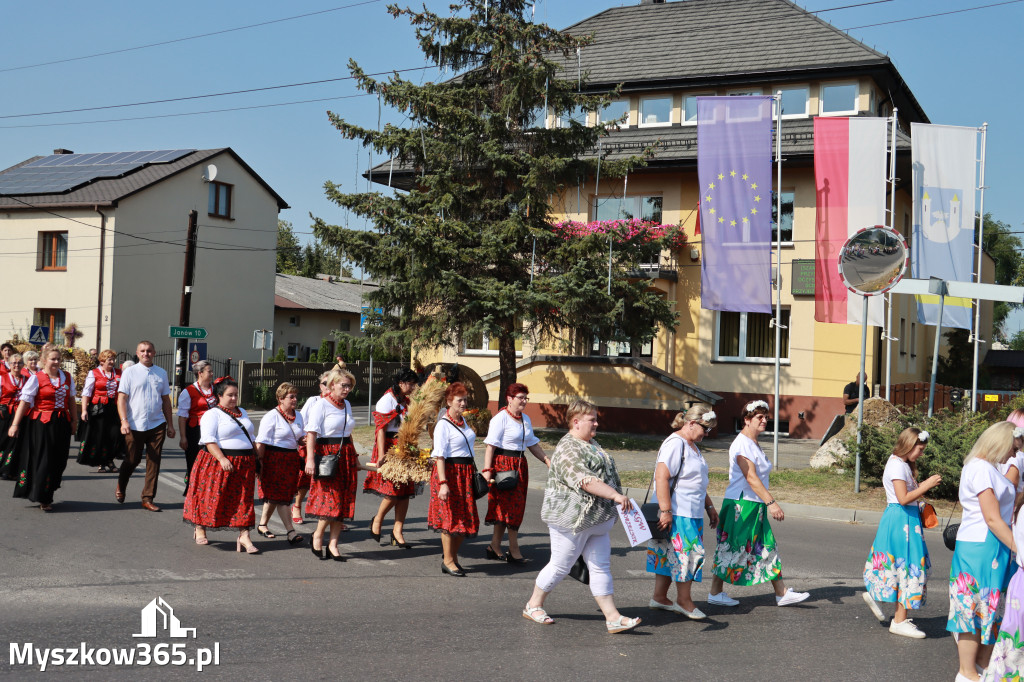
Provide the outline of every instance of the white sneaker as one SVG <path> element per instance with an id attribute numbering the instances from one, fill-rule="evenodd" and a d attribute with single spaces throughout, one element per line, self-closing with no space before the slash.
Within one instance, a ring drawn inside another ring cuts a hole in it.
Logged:
<path id="1" fill-rule="evenodd" d="M 961 673 L 958 672 L 955 679 L 955 682 L 972 682 L 972 681 Z M 978 667 L 976 664 L 976 668 Z"/>
<path id="2" fill-rule="evenodd" d="M 920 639 L 925 638 L 925 634 L 921 631 L 913 624 L 912 619 L 908 618 L 901 622 L 892 621 L 889 628 L 890 633 L 911 638 Z"/>
<path id="3" fill-rule="evenodd" d="M 740 602 L 729 597 L 724 590 L 718 594 L 708 594 L 707 601 L 710 604 L 722 606 L 737 606 Z"/>
<path id="4" fill-rule="evenodd" d="M 861 595 L 874 616 L 881 622 L 885 622 L 885 616 L 869 592 L 865 592 Z"/>
<path id="5" fill-rule="evenodd" d="M 776 596 L 777 606 L 786 606 L 799 603 L 809 598 L 809 593 L 805 592 L 801 593 L 799 592 L 795 592 L 792 588 L 788 588 L 786 593 L 781 597 Z"/>

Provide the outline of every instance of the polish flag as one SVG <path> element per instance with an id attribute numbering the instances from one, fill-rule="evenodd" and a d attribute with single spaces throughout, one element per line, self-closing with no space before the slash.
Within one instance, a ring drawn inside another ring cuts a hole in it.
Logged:
<path id="1" fill-rule="evenodd" d="M 863 297 L 847 289 L 838 272 L 838 260 L 842 247 L 848 238 L 862 228 L 885 224 L 887 135 L 888 119 L 861 117 L 816 117 L 814 121 L 814 163 L 817 200 L 815 258 L 815 320 L 819 322 L 861 324 Z M 869 297 L 868 324 L 883 327 L 883 296 Z"/>

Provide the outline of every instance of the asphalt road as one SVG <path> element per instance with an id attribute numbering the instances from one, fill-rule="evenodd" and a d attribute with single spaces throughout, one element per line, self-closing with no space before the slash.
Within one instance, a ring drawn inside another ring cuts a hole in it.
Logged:
<path id="1" fill-rule="evenodd" d="M 355 528 L 342 536 L 347 563 L 315 560 L 305 545 L 294 549 L 281 540 L 255 539 L 264 552 L 255 556 L 234 553 L 234 533 L 212 532 L 210 546 L 196 546 L 181 519 L 181 452 L 166 452 L 157 502 L 165 511 L 152 514 L 139 508 L 140 474 L 132 478 L 124 506 L 113 501 L 114 476 L 93 473 L 71 461 L 51 515 L 9 496 L 13 483 L 0 481 L 0 628 L 9 646 L 0 663 L 0 674 L 22 679 L 39 668 L 15 663 L 11 646 L 109 648 L 184 642 L 183 661 L 199 648 L 219 648 L 219 663 L 202 671 L 208 679 L 277 680 L 330 675 L 341 679 L 498 680 L 671 679 L 800 681 L 889 679 L 952 680 L 956 669 L 955 645 L 944 629 L 948 604 L 946 582 L 951 556 L 936 533 L 928 533 L 933 561 L 928 604 L 914 620 L 929 637 L 919 641 L 893 636 L 869 614 L 861 599 L 863 564 L 875 527 L 798 519 L 775 524 L 787 582 L 813 596 L 802 605 L 778 609 L 767 587 L 733 588 L 729 593 L 743 601 L 735 610 L 705 605 L 710 572 L 693 592 L 710 619 L 697 623 L 646 608 L 652 589 L 642 550 L 628 548 L 621 528 L 613 531 L 613 565 L 617 604 L 626 615 L 643 617 L 644 623 L 635 632 L 610 636 L 587 588 L 567 578 L 547 601 L 555 626 L 535 625 L 519 616 L 538 570 L 548 558 L 547 532 L 538 515 L 542 493 L 531 491 L 523 533 L 524 553 L 532 562 L 521 567 L 483 560 L 484 537 L 468 541 L 461 556 L 470 576 L 460 579 L 440 575 L 440 538 L 425 528 L 426 497 L 414 499 L 406 537 L 415 544 L 411 551 L 376 545 L 366 531 L 378 498 L 359 495 Z M 76 679 L 177 679 L 196 674 L 189 666 L 100 666 L 49 666 Z M 195 639 L 142 638 L 140 610 L 158 596 L 166 600 L 183 627 L 198 629 Z"/>

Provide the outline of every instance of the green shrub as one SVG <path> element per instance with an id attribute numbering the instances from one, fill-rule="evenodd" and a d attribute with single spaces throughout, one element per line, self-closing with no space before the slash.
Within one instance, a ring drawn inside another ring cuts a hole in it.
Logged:
<path id="1" fill-rule="evenodd" d="M 316 357 L 316 361 L 322 363 L 328 363 L 333 361 L 334 359 L 331 355 L 331 351 L 329 343 L 326 339 L 323 338 Z"/>
<path id="2" fill-rule="evenodd" d="M 270 409 L 276 405 L 276 390 L 269 384 L 264 383 L 253 386 L 253 394 L 252 401 L 254 406 L 265 409 Z"/>

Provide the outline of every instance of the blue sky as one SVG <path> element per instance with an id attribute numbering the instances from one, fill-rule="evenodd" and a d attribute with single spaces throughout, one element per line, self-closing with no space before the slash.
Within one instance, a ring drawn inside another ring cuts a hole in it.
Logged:
<path id="1" fill-rule="evenodd" d="M 370 72 L 423 66 L 407 22 L 390 18 L 381 0 L 303 18 L 137 50 L 31 68 L 20 67 L 194 36 L 352 4 L 359 0 L 319 0 L 301 3 L 178 0 L 164 3 L 95 0 L 89 3 L 6 2 L 0 38 L 0 168 L 59 147 L 85 152 L 231 146 L 293 206 L 282 214 L 300 233 L 309 232 L 309 212 L 333 223 L 345 223 L 343 212 L 323 198 L 322 185 L 328 178 L 350 189 L 369 159 L 329 125 L 324 111 L 330 109 L 359 124 L 377 125 L 377 98 L 360 97 L 350 81 L 168 103 L 54 115 L 6 118 L 15 115 L 157 100 L 344 77 L 350 56 Z M 1024 176 L 1018 157 L 1024 146 L 1024 133 L 1018 121 L 1024 101 L 1019 68 L 1024 56 L 1018 31 L 1024 24 L 1024 3 L 1017 2 L 976 11 L 852 30 L 851 35 L 890 56 L 934 123 L 974 126 L 989 122 L 985 209 L 1017 230 L 1024 230 L 1024 207 L 1018 199 Z M 839 27 L 848 28 L 983 5 L 992 0 L 896 0 L 818 15 Z M 538 0 L 536 18 L 562 28 L 607 8 L 636 2 Z M 256 106 L 334 97 L 329 101 L 197 115 L 168 116 L 217 109 Z M 812 11 L 853 4 L 858 0 L 817 0 L 801 5 Z M 411 78 L 437 78 L 434 70 L 406 74 Z M 70 125 L 77 122 L 142 117 L 162 117 Z M 427 1 L 430 8 L 444 12 L 449 2 Z"/>

